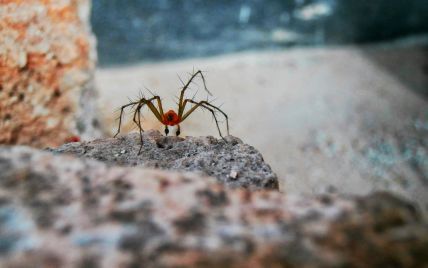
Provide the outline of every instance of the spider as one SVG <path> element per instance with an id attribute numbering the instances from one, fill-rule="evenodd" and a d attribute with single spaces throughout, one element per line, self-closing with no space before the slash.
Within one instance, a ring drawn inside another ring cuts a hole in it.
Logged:
<path id="1" fill-rule="evenodd" d="M 165 113 L 164 112 L 161 99 L 159 96 L 153 94 L 153 97 L 149 98 L 142 97 L 125 105 L 121 106 L 120 110 L 119 123 L 117 133 L 113 136 L 116 137 L 120 132 L 122 120 L 122 116 L 125 109 L 130 106 L 135 107 L 133 118 L 133 122 L 138 126 L 140 135 L 140 148 L 138 154 L 140 154 L 143 146 L 143 137 L 142 133 L 143 131 L 141 124 L 141 109 L 146 105 L 155 116 L 159 122 L 161 122 L 165 127 L 165 135 L 168 136 L 169 132 L 169 127 L 176 126 L 176 136 L 180 136 L 180 123 L 190 116 L 197 108 L 203 108 L 211 112 L 215 121 L 220 136 L 224 141 L 224 138 L 220 129 L 219 122 L 216 115 L 216 112 L 220 112 L 224 116 L 226 120 L 227 133 L 229 136 L 229 126 L 227 114 L 217 107 L 212 104 L 207 100 L 197 101 L 193 99 L 184 98 L 185 92 L 194 79 L 199 75 L 203 82 L 204 88 L 210 96 L 212 95 L 206 86 L 205 78 L 201 70 L 193 73 L 186 84 L 183 83 L 183 87 L 181 90 L 178 105 L 178 111 L 170 110 Z M 186 105 L 189 103 L 194 105 L 185 112 Z M 156 100 L 157 106 L 154 103 Z"/>

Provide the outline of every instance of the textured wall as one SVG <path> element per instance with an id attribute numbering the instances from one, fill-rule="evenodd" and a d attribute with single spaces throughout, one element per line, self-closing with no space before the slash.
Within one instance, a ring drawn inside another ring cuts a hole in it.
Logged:
<path id="1" fill-rule="evenodd" d="M 92 81 L 96 58 L 94 39 L 91 35 L 88 22 L 90 1 L 86 0 L 57 0 L 53 1 L 45 0 L 0 0 L 0 143 L 13 144 L 27 144 L 39 147 L 59 145 L 76 135 L 91 136 L 95 134 L 94 128 L 97 124 L 94 115 L 94 108 L 90 103 L 92 92 Z"/>

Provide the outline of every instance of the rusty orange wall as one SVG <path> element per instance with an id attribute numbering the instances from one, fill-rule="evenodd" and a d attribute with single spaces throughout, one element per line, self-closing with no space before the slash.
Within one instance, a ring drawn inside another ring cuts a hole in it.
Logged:
<path id="1" fill-rule="evenodd" d="M 78 134 L 77 114 L 79 109 L 79 99 L 84 88 L 90 86 L 95 66 L 94 44 L 87 22 L 89 15 L 81 11 L 89 10 L 89 1 L 65 0 L 0 0 L 0 144 L 25 144 L 40 147 L 59 145 L 71 137 Z"/>

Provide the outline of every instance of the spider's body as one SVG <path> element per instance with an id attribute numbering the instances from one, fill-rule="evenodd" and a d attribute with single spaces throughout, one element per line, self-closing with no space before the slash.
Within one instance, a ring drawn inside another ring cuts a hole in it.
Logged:
<path id="1" fill-rule="evenodd" d="M 180 123 L 182 122 L 198 108 L 203 108 L 211 112 L 213 116 L 220 135 L 223 138 L 216 115 L 216 112 L 220 112 L 226 119 L 227 133 L 229 134 L 228 116 L 219 108 L 206 101 L 196 101 L 193 99 L 185 99 L 184 94 L 194 78 L 198 75 L 200 75 L 203 82 L 205 90 L 211 95 L 211 94 L 206 87 L 205 78 L 200 70 L 194 73 L 186 84 L 183 83 L 183 87 L 181 91 L 178 106 L 178 113 L 171 109 L 164 114 L 163 109 L 162 102 L 159 96 L 154 96 L 148 99 L 143 97 L 136 101 L 127 104 L 121 107 L 118 130 L 115 137 L 119 134 L 122 120 L 122 116 L 124 109 L 130 106 L 135 107 L 133 119 L 134 123 L 138 126 L 140 132 L 141 146 L 139 152 L 140 155 L 143 144 L 143 138 L 142 134 L 143 130 L 141 124 L 141 109 L 145 106 L 147 106 L 155 116 L 165 127 L 165 134 L 168 135 L 170 131 L 169 127 L 174 127 L 176 130 L 175 135 L 180 136 Z M 185 113 L 185 108 L 188 103 L 192 105 Z M 157 107 L 155 106 L 154 101 L 156 101 Z"/>
<path id="2" fill-rule="evenodd" d="M 171 110 L 170 110 L 164 114 L 162 118 L 162 123 L 166 126 L 173 126 L 177 125 L 181 122 L 181 118 L 179 117 L 175 111 Z"/>

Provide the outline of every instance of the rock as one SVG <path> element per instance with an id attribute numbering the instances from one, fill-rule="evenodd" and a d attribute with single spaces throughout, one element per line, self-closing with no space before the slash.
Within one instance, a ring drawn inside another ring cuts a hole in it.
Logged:
<path id="1" fill-rule="evenodd" d="M 261 154 L 253 147 L 243 143 L 237 138 L 231 136 L 225 137 L 226 141 L 212 137 L 188 137 L 184 138 L 178 137 L 163 136 L 159 131 L 145 131 L 143 135 L 143 149 L 139 156 L 138 152 L 140 147 L 140 136 L 136 133 L 117 138 L 100 139 L 88 142 L 64 144 L 58 148 L 50 150 L 56 153 L 68 153 L 83 157 L 96 159 L 112 165 L 138 166 L 150 168 L 156 168 L 180 171 L 198 171 L 206 175 L 215 177 L 220 181 L 232 187 L 242 187 L 254 189 L 278 189 L 278 179 L 271 169 L 269 165 L 265 163 Z"/>
<path id="2" fill-rule="evenodd" d="M 221 267 L 423 267 L 428 265 L 428 225 L 412 204 L 387 193 L 378 193 L 365 197 L 347 197 L 335 194 L 327 194 L 316 197 L 306 197 L 284 196 L 281 192 L 263 190 L 254 192 L 241 188 L 234 189 L 226 188 L 212 179 L 193 173 L 175 173 L 131 167 L 117 167 L 89 159 L 54 154 L 24 147 L 0 147 L 0 267 Z M 115 142 L 127 141 L 132 144 L 131 136 Z M 136 148 L 127 148 L 126 151 L 136 152 Z"/>
<path id="3" fill-rule="evenodd" d="M 1 2 L 0 10 L 0 144 L 25 144 L 39 147 L 56 146 L 77 135 L 87 138 L 99 135 L 94 104 L 93 75 L 96 61 L 95 40 L 90 31 L 89 22 L 89 0 L 50 1 L 34 0 L 29 1 L 15 0 Z"/>

